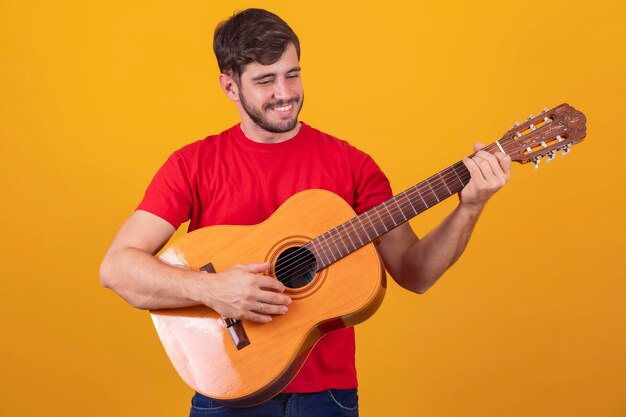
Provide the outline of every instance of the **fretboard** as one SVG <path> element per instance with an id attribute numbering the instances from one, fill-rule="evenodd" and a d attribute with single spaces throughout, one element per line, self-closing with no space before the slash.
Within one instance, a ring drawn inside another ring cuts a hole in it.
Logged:
<path id="1" fill-rule="evenodd" d="M 317 262 L 317 271 L 326 267 L 407 221 L 460 191 L 467 185 L 471 175 L 463 163 L 460 161 L 453 165 L 400 193 L 379 205 L 372 208 L 316 238 L 304 246 L 315 255 Z M 493 152 L 498 149 L 493 144 L 483 149 Z"/>

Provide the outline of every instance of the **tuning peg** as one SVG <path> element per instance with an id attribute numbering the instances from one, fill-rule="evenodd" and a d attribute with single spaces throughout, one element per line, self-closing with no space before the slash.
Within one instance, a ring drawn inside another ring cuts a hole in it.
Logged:
<path id="1" fill-rule="evenodd" d="M 568 144 L 567 144 L 561 156 L 563 157 L 570 153 L 571 151 L 572 144 L 570 143 Z"/>
<path id="2" fill-rule="evenodd" d="M 520 123 L 516 121 L 515 123 L 514 121 L 513 127 L 517 127 L 521 124 Z"/>
<path id="3" fill-rule="evenodd" d="M 544 112 L 548 112 L 548 108 L 544 108 L 543 111 Z"/>
<path id="4" fill-rule="evenodd" d="M 534 116 L 531 114 L 530 114 L 528 118 L 528 120 L 531 120 Z"/>
<path id="5" fill-rule="evenodd" d="M 549 163 L 554 159 L 556 155 L 556 151 L 554 150 L 551 151 L 547 153 L 548 157 L 546 161 L 548 163 Z"/>
<path id="6" fill-rule="evenodd" d="M 539 164 L 541 160 L 539 157 L 535 157 L 533 163 L 534 161 L 534 169 L 537 170 L 538 170 L 539 166 Z"/>
<path id="7" fill-rule="evenodd" d="M 556 138 L 558 142 L 562 142 L 563 140 L 560 135 L 557 135 Z"/>

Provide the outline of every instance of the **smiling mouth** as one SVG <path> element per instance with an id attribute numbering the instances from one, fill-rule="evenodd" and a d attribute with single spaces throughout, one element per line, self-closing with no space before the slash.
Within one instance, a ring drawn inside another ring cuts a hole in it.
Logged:
<path id="1" fill-rule="evenodd" d="M 294 108 L 294 104 L 298 102 L 300 100 L 296 98 L 294 98 L 284 102 L 280 102 L 271 104 L 266 107 L 267 110 L 271 110 L 284 113 L 289 112 Z"/>
<path id="2" fill-rule="evenodd" d="M 288 105 L 280 107 L 273 107 L 273 110 L 281 112 L 286 112 L 292 109 L 293 107 L 293 105 L 292 104 L 288 104 Z"/>

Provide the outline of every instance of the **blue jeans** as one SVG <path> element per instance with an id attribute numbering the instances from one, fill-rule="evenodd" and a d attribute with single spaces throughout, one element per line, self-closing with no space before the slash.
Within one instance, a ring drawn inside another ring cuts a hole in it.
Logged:
<path id="1" fill-rule="evenodd" d="M 280 394 L 265 402 L 256 406 L 245 408 L 233 408 L 225 406 L 214 400 L 197 393 L 193 396 L 190 417 L 207 417 L 211 416 L 220 417 L 337 417 L 358 417 L 358 395 L 356 389 L 340 390 L 334 389 L 315 393 L 286 393 Z"/>

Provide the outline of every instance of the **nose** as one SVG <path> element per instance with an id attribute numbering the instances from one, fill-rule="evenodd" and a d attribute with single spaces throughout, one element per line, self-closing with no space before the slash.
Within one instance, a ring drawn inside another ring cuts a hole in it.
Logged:
<path id="1" fill-rule="evenodd" d="M 285 99 L 289 97 L 288 89 L 286 84 L 286 80 L 282 78 L 279 78 L 275 84 L 274 97 L 278 99 Z"/>

